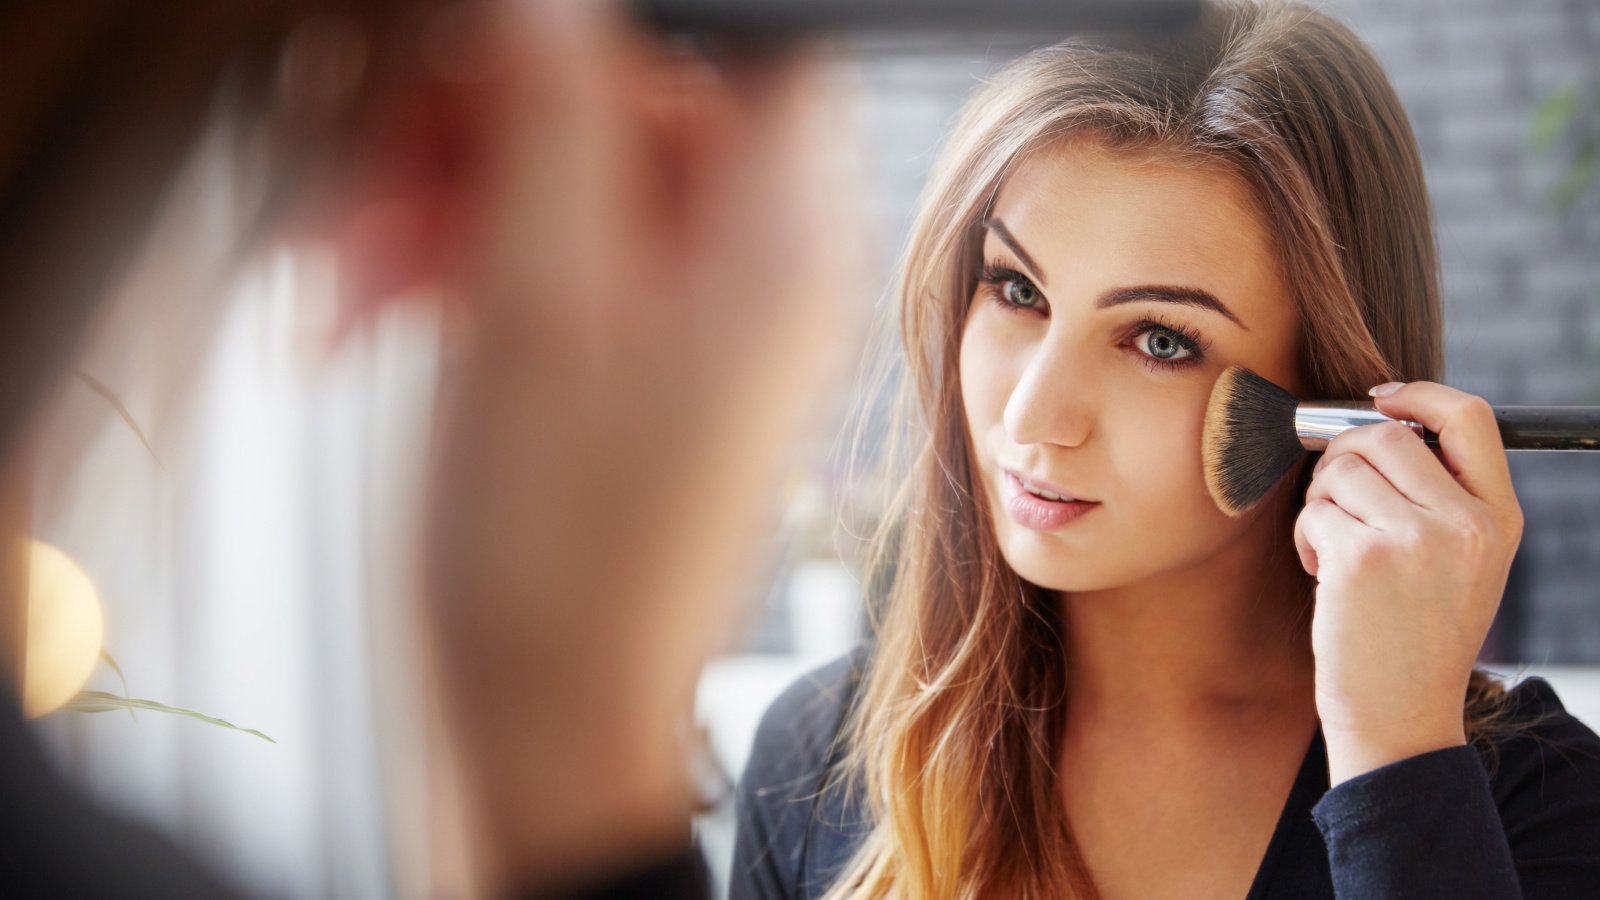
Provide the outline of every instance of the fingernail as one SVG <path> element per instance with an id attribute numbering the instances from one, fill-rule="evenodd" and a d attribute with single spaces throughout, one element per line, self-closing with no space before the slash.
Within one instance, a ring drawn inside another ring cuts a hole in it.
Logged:
<path id="1" fill-rule="evenodd" d="M 1369 396 L 1376 397 L 1385 397 L 1399 390 L 1405 384 L 1400 382 L 1389 382 L 1375 386 L 1369 390 Z"/>

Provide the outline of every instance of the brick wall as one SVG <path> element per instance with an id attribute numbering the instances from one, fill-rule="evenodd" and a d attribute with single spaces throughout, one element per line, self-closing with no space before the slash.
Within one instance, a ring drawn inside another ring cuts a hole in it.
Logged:
<path id="1" fill-rule="evenodd" d="M 1532 112 L 1543 97 L 1566 84 L 1600 85 L 1600 3 L 1557 0 L 1421 2 L 1339 1 L 1323 7 L 1344 18 L 1381 58 L 1414 124 L 1433 200 L 1443 273 L 1447 351 L 1446 382 L 1504 405 L 1600 404 L 1600 208 L 1591 197 L 1563 215 L 1545 202 L 1563 167 L 1563 155 L 1534 150 L 1529 139 Z M 1525 537 L 1487 655 L 1503 660 L 1600 664 L 1600 454 L 1512 454 L 1513 476 L 1526 519 Z"/>

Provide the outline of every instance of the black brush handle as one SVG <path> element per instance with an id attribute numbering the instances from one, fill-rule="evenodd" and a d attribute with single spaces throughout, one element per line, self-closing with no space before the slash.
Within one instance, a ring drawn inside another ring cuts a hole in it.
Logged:
<path id="1" fill-rule="evenodd" d="M 1493 408 L 1504 446 L 1508 450 L 1600 450 L 1600 407 L 1580 407 L 1509 406 Z"/>
<path id="2" fill-rule="evenodd" d="M 1495 406 L 1494 413 L 1505 450 L 1550 450 L 1567 451 L 1600 450 L 1600 407 Z M 1438 446 L 1440 437 L 1434 432 L 1423 427 L 1421 436 L 1429 446 Z"/>

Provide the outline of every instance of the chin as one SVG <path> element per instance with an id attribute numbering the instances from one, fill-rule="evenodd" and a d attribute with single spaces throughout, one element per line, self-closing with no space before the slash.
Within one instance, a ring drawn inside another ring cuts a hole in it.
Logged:
<path id="1" fill-rule="evenodd" d="M 1109 552 L 1102 548 L 1075 547 L 1067 543 L 1042 540 L 1036 533 L 1022 529 L 1008 529 L 999 536 L 1001 555 L 1020 577 L 1042 588 L 1064 592 L 1090 592 L 1122 587 L 1164 574 L 1180 572 L 1193 566 L 1221 550 L 1204 542 L 1194 545 L 1192 536 L 1177 534 L 1158 536 L 1128 544 L 1129 550 Z M 1152 547 L 1166 547 L 1170 553 L 1159 558 L 1146 554 Z"/>
<path id="2" fill-rule="evenodd" d="M 1015 572 L 1025 580 L 1042 588 L 1065 592 L 1079 592 L 1105 589 L 1128 583 L 1138 576 L 1115 566 L 1107 566 L 1103 560 L 1094 560 L 1091 554 L 1078 555 L 1058 548 L 1016 547 L 1018 535 L 1010 535 L 1001 541 L 1002 555 Z"/>

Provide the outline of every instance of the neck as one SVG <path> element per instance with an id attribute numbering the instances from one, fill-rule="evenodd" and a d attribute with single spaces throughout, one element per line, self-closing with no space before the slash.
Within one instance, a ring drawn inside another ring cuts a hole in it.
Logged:
<path id="1" fill-rule="evenodd" d="M 1314 713 L 1313 662 L 1309 637 L 1309 609 L 1300 609 L 1300 595 L 1305 583 L 1294 548 L 1283 536 L 1289 517 L 1288 492 L 1269 504 L 1241 539 L 1198 566 L 1117 588 L 1061 595 L 1068 673 L 1068 707 L 1071 719 L 1116 724 L 1122 728 L 1206 728 L 1245 717 L 1300 717 Z"/>

